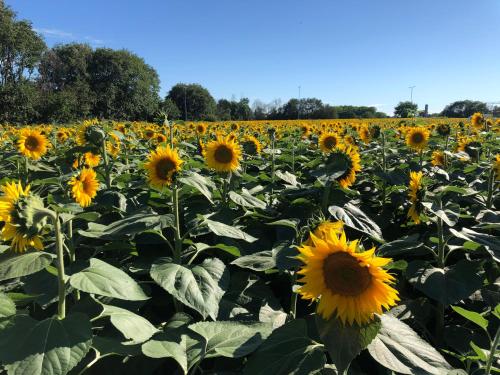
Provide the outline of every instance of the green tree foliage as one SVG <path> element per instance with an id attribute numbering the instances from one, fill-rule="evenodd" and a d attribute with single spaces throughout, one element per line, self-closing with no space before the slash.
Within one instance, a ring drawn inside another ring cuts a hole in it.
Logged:
<path id="1" fill-rule="evenodd" d="M 0 2 L 0 122 L 23 122 L 36 115 L 37 92 L 29 80 L 36 70 L 42 54 L 46 47 L 43 40 L 32 28 L 30 22 L 16 19 L 16 15 L 11 9 Z"/>
<path id="2" fill-rule="evenodd" d="M 165 100 L 161 102 L 160 107 L 161 111 L 167 115 L 169 120 L 177 120 L 183 118 L 180 110 L 175 103 L 169 98 L 165 98 Z"/>
<path id="3" fill-rule="evenodd" d="M 488 109 L 486 103 L 478 101 L 466 100 L 456 101 L 446 106 L 440 115 L 447 117 L 458 118 L 465 118 L 470 116 L 477 112 L 485 113 Z"/>
<path id="4" fill-rule="evenodd" d="M 217 106 L 215 100 L 207 89 L 198 84 L 187 84 L 179 83 L 172 87 L 167 96 L 167 98 L 173 101 L 180 110 L 183 118 L 186 114 L 187 120 L 206 120 L 210 121 L 216 119 L 216 114 Z"/>
<path id="5" fill-rule="evenodd" d="M 126 50 L 114 50 L 106 48 L 95 49 L 89 64 L 90 86 L 95 98 L 94 113 L 99 117 L 131 120 L 136 119 L 149 119 L 153 117 L 159 106 L 159 78 L 157 73 L 153 68 L 146 64 L 142 58 Z"/>
<path id="6" fill-rule="evenodd" d="M 238 101 L 231 101 L 224 99 L 220 99 L 217 103 L 217 115 L 219 120 L 250 120 L 252 117 L 252 111 L 250 107 L 248 98 L 243 98 Z"/>
<path id="7" fill-rule="evenodd" d="M 414 103 L 409 101 L 404 101 L 406 102 L 401 102 L 395 107 L 394 114 L 397 117 L 406 118 L 411 117 L 415 117 L 418 112 L 418 105 Z"/>
<path id="8" fill-rule="evenodd" d="M 385 113 L 379 112 L 378 113 L 375 107 L 360 106 L 333 106 L 323 103 L 320 99 L 314 98 L 306 98 L 298 100 L 299 99 L 292 98 L 281 107 L 272 109 L 268 115 L 268 119 L 295 119 L 299 118 L 306 119 L 324 119 L 347 118 L 365 118 L 386 117 Z"/>
<path id="9" fill-rule="evenodd" d="M 40 63 L 38 83 L 42 94 L 40 102 L 40 117 L 48 121 L 71 121 L 83 118 L 91 117 L 94 113 L 95 96 L 91 89 L 90 83 L 89 64 L 92 58 L 93 51 L 90 46 L 83 44 L 68 44 L 57 46 L 45 52 Z"/>

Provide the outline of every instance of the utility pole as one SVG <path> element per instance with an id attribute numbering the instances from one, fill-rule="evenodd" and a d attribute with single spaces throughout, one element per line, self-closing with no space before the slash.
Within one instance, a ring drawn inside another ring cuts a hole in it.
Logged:
<path id="1" fill-rule="evenodd" d="M 301 87 L 299 84 L 298 89 L 298 114 L 297 119 L 300 119 L 300 114 L 301 104 L 300 99 L 301 101 Z"/>
<path id="2" fill-rule="evenodd" d="M 187 101 L 186 97 L 187 93 L 186 94 L 187 90 L 187 88 L 188 87 L 184 86 L 184 107 L 185 121 L 187 121 Z"/>
<path id="3" fill-rule="evenodd" d="M 410 102 L 413 103 L 412 99 L 413 95 L 413 89 L 417 86 L 411 86 L 409 87 L 410 91 Z"/>

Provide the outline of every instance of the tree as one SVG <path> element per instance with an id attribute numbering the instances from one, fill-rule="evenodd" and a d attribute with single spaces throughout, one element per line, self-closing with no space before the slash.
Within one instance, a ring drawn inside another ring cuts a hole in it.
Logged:
<path id="1" fill-rule="evenodd" d="M 38 86 L 42 93 L 39 110 L 42 121 L 71 121 L 92 117 L 95 103 L 94 99 L 95 95 L 91 88 L 90 83 L 89 65 L 92 59 L 93 51 L 91 47 L 85 44 L 75 44 L 59 45 L 49 50 L 44 53 L 39 68 Z"/>
<path id="2" fill-rule="evenodd" d="M 172 87 L 167 96 L 167 98 L 171 99 L 181 111 L 181 113 L 186 112 L 188 120 L 205 120 L 212 121 L 216 119 L 216 112 L 217 106 L 215 100 L 211 95 L 207 89 L 198 84 L 187 84 L 179 83 Z"/>
<path id="3" fill-rule="evenodd" d="M 220 99 L 217 103 L 217 115 L 218 119 L 224 121 L 231 120 L 232 118 L 232 106 L 231 101 L 230 101 L 226 99 Z"/>
<path id="4" fill-rule="evenodd" d="M 488 111 L 486 103 L 481 102 L 479 101 L 463 100 L 461 101 L 456 101 L 446 106 L 442 111 L 441 115 L 446 117 L 461 118 L 465 118 L 469 117 L 475 113 L 479 112 L 483 113 Z"/>
<path id="5" fill-rule="evenodd" d="M 33 30 L 30 22 L 24 20 L 18 21 L 15 13 L 0 1 L 0 122 L 17 122 L 32 121 L 36 113 L 36 104 L 38 97 L 36 89 L 30 79 L 36 70 L 42 54 L 46 47 L 42 38 Z"/>
<path id="6" fill-rule="evenodd" d="M 88 67 L 90 86 L 95 98 L 95 104 L 93 110 L 94 115 L 102 118 L 130 120 L 141 119 L 152 119 L 159 108 L 160 99 L 158 95 L 159 89 L 159 78 L 157 72 L 150 66 L 146 64 L 142 58 L 126 50 L 114 50 L 106 48 L 98 48 L 93 53 Z"/>
<path id="7" fill-rule="evenodd" d="M 165 98 L 165 99 L 160 105 L 162 111 L 167 115 L 168 119 L 173 120 L 181 119 L 182 117 L 180 109 L 177 106 L 170 98 Z"/>
<path id="8" fill-rule="evenodd" d="M 394 113 L 396 117 L 406 118 L 411 117 L 413 117 L 417 114 L 418 110 L 418 105 L 409 101 L 404 101 L 406 102 L 400 102 L 395 108 Z"/>

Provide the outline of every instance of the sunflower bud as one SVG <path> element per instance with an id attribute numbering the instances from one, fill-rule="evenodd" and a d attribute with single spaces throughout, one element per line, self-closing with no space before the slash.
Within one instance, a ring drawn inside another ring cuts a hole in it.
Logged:
<path id="1" fill-rule="evenodd" d="M 43 201 L 39 196 L 29 193 L 28 195 L 20 197 L 18 201 L 14 205 L 14 210 L 12 213 L 12 224 L 16 226 L 18 233 L 22 233 L 26 237 L 30 238 L 40 234 L 47 223 L 47 212 L 44 206 Z"/>
<path id="2" fill-rule="evenodd" d="M 91 144 L 95 146 L 100 146 L 102 143 L 106 138 L 106 134 L 103 129 L 97 126 L 93 125 L 91 125 L 85 129 L 85 139 Z"/>
<path id="3" fill-rule="evenodd" d="M 437 130 L 438 134 L 444 137 L 449 135 L 451 130 L 450 125 L 448 124 L 440 124 L 437 128 Z"/>

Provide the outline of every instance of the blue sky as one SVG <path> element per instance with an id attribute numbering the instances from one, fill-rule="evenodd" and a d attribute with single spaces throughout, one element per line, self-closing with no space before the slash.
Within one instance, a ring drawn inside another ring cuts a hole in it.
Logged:
<path id="1" fill-rule="evenodd" d="M 86 42 L 96 47 L 125 48 L 139 55 L 159 72 L 162 96 L 177 82 L 199 83 L 208 88 L 216 99 L 248 97 L 268 102 L 280 98 L 283 102 L 298 95 L 299 84 L 302 97 L 317 97 L 330 104 L 374 105 L 390 114 L 399 100 L 409 100 L 409 86 L 415 85 L 413 99 L 422 108 L 428 102 L 431 111 L 440 111 L 445 104 L 465 98 L 500 103 L 500 0 L 379 0 L 167 0 L 4 0 L 23 18 L 29 19 L 50 45 L 75 41 Z"/>

